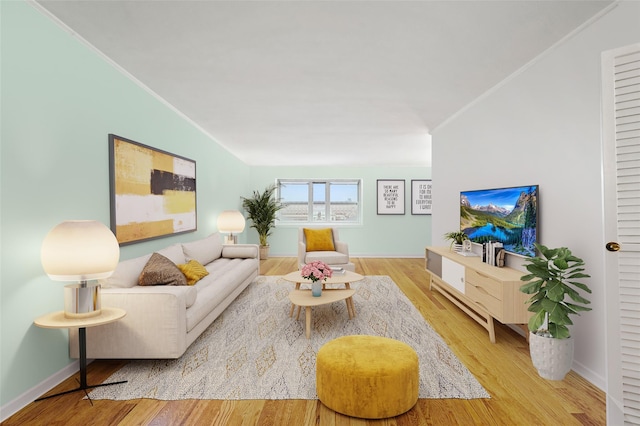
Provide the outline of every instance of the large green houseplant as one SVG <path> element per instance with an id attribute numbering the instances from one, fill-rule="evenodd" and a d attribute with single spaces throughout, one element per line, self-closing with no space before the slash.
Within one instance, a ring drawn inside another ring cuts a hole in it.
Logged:
<path id="1" fill-rule="evenodd" d="M 531 296 L 528 300 L 529 305 L 528 310 L 533 314 L 528 323 L 530 334 L 530 350 L 533 362 L 542 377 L 557 380 L 562 379 L 570 369 L 573 357 L 573 343 L 568 326 L 573 324 L 569 316 L 592 309 L 586 306 L 591 302 L 581 295 L 579 290 L 590 293 L 590 288 L 585 284 L 576 280 L 591 277 L 584 272 L 584 261 L 576 256 L 566 247 L 552 249 L 540 244 L 534 244 L 540 255 L 526 260 L 524 265 L 529 273 L 520 279 L 527 282 L 520 287 L 520 291 Z M 565 347 L 567 354 L 563 356 L 564 360 L 552 358 L 546 351 L 558 351 L 560 347 Z M 561 366 L 562 360 L 567 365 Z"/>
<path id="2" fill-rule="evenodd" d="M 243 201 L 242 203 L 243 207 L 247 212 L 248 219 L 252 221 L 251 227 L 256 229 L 259 235 L 260 255 L 262 259 L 268 257 L 268 238 L 271 234 L 272 230 L 275 225 L 276 215 L 278 211 L 284 207 L 280 200 L 276 199 L 274 195 L 276 189 L 276 185 L 268 185 L 262 193 L 254 190 L 252 197 L 241 197 Z"/>

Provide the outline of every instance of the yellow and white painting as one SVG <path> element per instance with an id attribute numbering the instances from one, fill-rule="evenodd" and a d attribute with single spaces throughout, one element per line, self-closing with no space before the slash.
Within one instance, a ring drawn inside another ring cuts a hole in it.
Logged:
<path id="1" fill-rule="evenodd" d="M 195 231 L 197 227 L 196 202 L 196 162 L 191 160 L 159 150 L 110 134 L 109 139 L 112 158 L 111 170 L 112 216 L 112 229 L 121 245 L 179 233 Z"/>

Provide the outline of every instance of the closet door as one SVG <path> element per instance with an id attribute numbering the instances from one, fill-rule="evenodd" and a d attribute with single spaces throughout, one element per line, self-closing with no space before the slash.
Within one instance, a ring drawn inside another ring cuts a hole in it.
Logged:
<path id="1" fill-rule="evenodd" d="M 602 60 L 602 116 L 605 240 L 605 274 L 607 293 L 607 424 L 640 424 L 640 43 L 625 47 L 603 53 Z"/>

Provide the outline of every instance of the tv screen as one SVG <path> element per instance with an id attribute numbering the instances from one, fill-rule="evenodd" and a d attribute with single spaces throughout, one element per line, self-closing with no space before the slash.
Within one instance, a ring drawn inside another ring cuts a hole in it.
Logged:
<path id="1" fill-rule="evenodd" d="M 538 185 L 466 191 L 460 193 L 460 228 L 474 243 L 501 242 L 507 252 L 530 257 L 535 256 L 535 248 L 533 244 L 537 242 L 538 208 Z"/>

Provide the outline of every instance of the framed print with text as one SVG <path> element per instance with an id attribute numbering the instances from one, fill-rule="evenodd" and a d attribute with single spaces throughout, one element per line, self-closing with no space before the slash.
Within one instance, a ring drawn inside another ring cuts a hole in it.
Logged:
<path id="1" fill-rule="evenodd" d="M 391 179 L 389 180 L 377 180 L 377 214 L 382 215 L 405 215 L 405 180 L 395 179 Z"/>
<path id="2" fill-rule="evenodd" d="M 432 180 L 411 180 L 411 214 L 416 215 L 430 215 L 432 212 Z"/>

